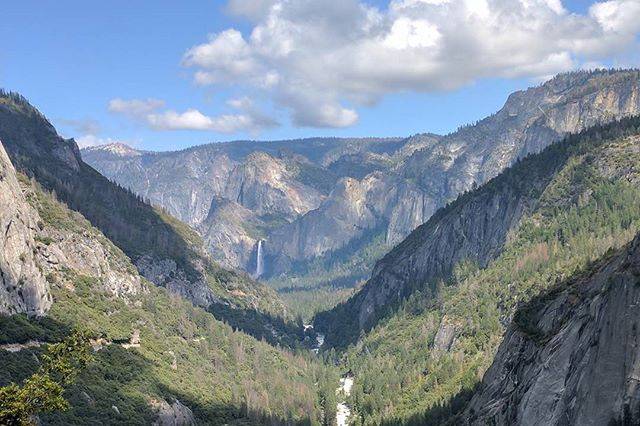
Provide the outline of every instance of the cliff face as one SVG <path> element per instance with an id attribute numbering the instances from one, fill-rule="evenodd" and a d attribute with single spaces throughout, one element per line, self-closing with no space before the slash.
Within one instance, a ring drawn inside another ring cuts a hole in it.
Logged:
<path id="1" fill-rule="evenodd" d="M 408 139 L 398 153 L 401 159 L 384 172 L 374 172 L 361 179 L 361 184 L 368 189 L 359 200 L 376 216 L 376 225 L 383 225 L 387 227 L 386 243 L 391 246 L 401 241 L 414 229 L 428 220 L 436 210 L 466 191 L 491 179 L 518 159 L 541 150 L 569 133 L 575 133 L 593 125 L 640 113 L 640 73 L 635 71 L 596 73 L 574 73 L 559 76 L 541 86 L 512 94 L 500 111 L 474 125 L 465 127 L 450 135 L 440 138 L 427 135 L 419 135 Z M 295 241 L 290 241 L 287 247 L 305 247 L 308 240 L 326 241 L 325 245 L 293 253 L 293 258 L 308 258 L 326 253 L 328 245 L 332 250 L 341 247 L 345 241 L 356 238 L 362 233 L 356 217 L 340 226 L 339 240 L 335 240 L 333 228 L 325 225 L 327 215 L 320 210 L 302 218 L 295 225 Z M 342 197 L 334 202 L 349 203 L 352 197 Z M 288 249 L 283 255 L 292 256 L 292 251 Z M 347 210 L 349 206 L 342 206 L 339 210 Z"/>
<path id="2" fill-rule="evenodd" d="M 295 180 L 295 175 L 289 171 L 283 161 L 262 152 L 254 152 L 248 156 L 244 163 L 234 168 L 229 177 L 223 195 L 226 199 L 234 201 L 255 213 L 258 216 L 269 216 L 281 218 L 290 221 L 311 210 L 317 208 L 323 197 L 317 190 Z"/>
<path id="3" fill-rule="evenodd" d="M 637 348 L 640 343 L 637 320 L 640 316 L 640 235 L 630 245 L 605 261 L 599 263 L 587 273 L 534 300 L 520 309 L 513 324 L 508 330 L 492 365 L 486 373 L 479 391 L 472 399 L 462 418 L 467 424 L 574 425 L 636 424 L 640 421 L 640 390 L 637 378 L 640 373 L 640 358 Z"/>
<path id="4" fill-rule="evenodd" d="M 30 315 L 43 315 L 50 307 L 52 303 L 49 286 L 45 279 L 37 261 L 37 245 L 35 239 L 39 218 L 37 214 L 27 203 L 18 182 L 15 171 L 1 143 L 0 144 L 0 314 L 26 313 Z"/>
<path id="5" fill-rule="evenodd" d="M 353 238 L 361 235 L 365 231 L 375 226 L 376 222 L 373 210 L 366 203 L 366 184 L 351 178 L 345 178 L 339 182 L 334 190 L 318 209 L 311 212 L 294 222 L 274 231 L 270 236 L 267 250 L 275 258 L 286 258 L 299 260 L 314 257 L 343 246 Z"/>
<path id="6" fill-rule="evenodd" d="M 518 229 L 522 219 L 541 209 L 541 199 L 559 209 L 576 201 L 572 198 L 583 196 L 586 201 L 590 196 L 589 192 L 580 195 L 580 187 L 575 183 L 578 195 L 568 194 L 569 199 L 549 201 L 546 197 L 550 187 L 562 186 L 564 177 L 557 174 L 568 167 L 569 160 L 574 161 L 598 179 L 621 180 L 636 183 L 638 170 L 636 163 L 640 151 L 638 135 L 629 136 L 622 142 L 605 146 L 596 130 L 594 137 L 589 133 L 574 137 L 546 149 L 540 154 L 526 158 L 483 186 L 462 196 L 445 208 L 440 210 L 377 263 L 368 282 L 346 303 L 318 316 L 318 329 L 328 332 L 327 341 L 331 343 L 344 344 L 341 340 L 356 339 L 358 330 L 369 330 L 383 317 L 400 305 L 402 301 L 417 290 L 435 293 L 439 282 L 449 282 L 455 266 L 469 261 L 481 269 L 501 254 L 512 232 Z M 356 330 L 348 338 L 333 336 L 346 323 L 350 324 L 345 328 Z M 583 149 L 589 151 L 589 161 L 576 153 Z"/>
<path id="7" fill-rule="evenodd" d="M 255 251 L 258 241 L 265 237 L 266 224 L 250 210 L 236 202 L 221 198 L 214 198 L 208 216 L 198 227 L 203 237 L 208 250 L 215 259 L 221 259 L 222 265 L 232 268 L 239 267 L 251 273 L 255 271 L 256 260 Z"/>

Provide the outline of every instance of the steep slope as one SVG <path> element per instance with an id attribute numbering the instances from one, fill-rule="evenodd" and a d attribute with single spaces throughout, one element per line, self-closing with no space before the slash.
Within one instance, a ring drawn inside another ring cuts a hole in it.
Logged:
<path id="1" fill-rule="evenodd" d="M 454 133 L 441 138 L 426 138 L 421 148 L 395 166 L 392 173 L 375 173 L 364 178 L 369 189 L 364 202 L 377 215 L 378 223 L 384 223 L 387 229 L 387 244 L 397 244 L 414 229 L 428 220 L 436 210 L 474 186 L 484 183 L 527 154 L 537 152 L 569 133 L 574 133 L 593 125 L 640 113 L 640 71 L 610 71 L 580 72 L 561 75 L 540 86 L 512 94 L 499 112 L 473 125 L 464 127 Z M 301 247 L 309 239 L 332 240 L 332 230 L 321 227 L 324 215 L 300 219 L 305 222 L 303 230 L 291 245 Z M 354 221 L 343 229 L 351 232 L 341 234 L 341 239 L 358 238 L 359 225 Z M 411 138 L 404 145 L 412 145 Z M 414 138 L 425 138 L 424 134 Z M 320 250 L 313 255 L 321 255 Z"/>
<path id="2" fill-rule="evenodd" d="M 0 314 L 26 313 L 30 315 L 42 315 L 49 309 L 51 302 L 49 287 L 35 260 L 35 251 L 36 243 L 34 237 L 38 223 L 37 215 L 27 203 L 20 189 L 13 167 L 0 141 Z"/>
<path id="3" fill-rule="evenodd" d="M 202 235 L 208 250 L 215 259 L 220 259 L 223 265 L 231 268 L 241 266 L 250 273 L 255 273 L 256 257 L 256 247 L 259 240 L 265 238 L 267 225 L 250 210 L 236 202 L 223 198 L 216 197 L 212 202 L 207 218 L 197 228 Z"/>
<path id="4" fill-rule="evenodd" d="M 360 329 L 368 330 L 386 313 L 390 312 L 416 289 L 434 288 L 438 280 L 448 280 L 455 266 L 465 260 L 474 262 L 483 268 L 501 252 L 510 232 L 518 226 L 522 217 L 536 210 L 541 196 L 559 169 L 564 168 L 572 153 L 567 149 L 582 140 L 580 137 L 563 142 L 562 147 L 555 147 L 541 156 L 535 156 L 523 160 L 503 175 L 477 190 L 462 196 L 453 203 L 435 214 L 428 222 L 421 226 L 377 263 L 370 280 L 347 304 L 337 307 L 333 314 L 324 314 L 319 318 L 321 323 L 331 322 L 330 317 L 335 314 L 343 323 L 349 315 L 351 336 L 345 342 L 353 341 Z M 328 341 L 345 341 L 341 338 L 332 338 L 329 331 Z M 581 138 L 590 137 L 588 133 Z"/>
<path id="5" fill-rule="evenodd" d="M 62 339 L 74 328 L 86 329 L 93 337 L 94 360 L 65 395 L 72 405 L 69 410 L 40 416 L 39 423 L 55 425 L 126 424 L 181 424 L 318 424 L 324 419 L 317 386 L 337 380 L 330 371 L 314 361 L 282 351 L 248 336 L 215 319 L 213 315 L 153 285 L 140 276 L 127 256 L 78 213 L 70 210 L 34 182 L 21 175 L 17 206 L 20 217 L 28 215 L 39 225 L 25 234 L 33 237 L 33 262 L 46 278 L 46 285 L 51 295 L 46 316 L 30 319 L 25 315 L 0 316 L 0 386 L 21 381 L 35 370 L 44 345 Z M 3 179 L 17 183 L 13 168 L 3 168 Z M 15 313 L 24 304 L 19 300 L 9 300 Z"/>
<path id="6" fill-rule="evenodd" d="M 320 138 L 300 140 L 265 142 L 235 142 L 212 144 L 177 152 L 165 153 L 141 152 L 116 144 L 84 149 L 82 153 L 84 159 L 107 176 L 183 220 L 205 231 L 210 228 L 219 229 L 230 228 L 223 218 L 211 211 L 212 202 L 223 198 L 240 204 L 262 218 L 267 231 L 279 229 L 308 212 L 315 210 L 332 190 L 341 177 L 360 178 L 377 171 L 385 171 L 423 145 L 425 140 L 435 140 L 436 135 L 423 138 L 416 138 L 408 145 L 406 139 L 352 139 Z M 241 253 L 228 240 L 204 233 L 204 237 L 215 259 L 226 265 L 251 272 L 254 265 L 242 261 L 251 257 L 251 252 L 244 248 Z M 342 246 L 341 241 L 329 245 L 334 248 Z M 243 234 L 241 238 L 246 241 L 251 235 Z M 284 259 L 293 260 L 286 253 Z M 213 223 L 219 217 L 223 222 Z"/>
<path id="7" fill-rule="evenodd" d="M 295 180 L 296 176 L 288 169 L 286 163 L 265 153 L 257 151 L 249 155 L 243 164 L 238 166 L 231 172 L 222 197 L 235 201 L 254 212 L 257 216 L 273 216 L 290 221 L 307 212 L 316 208 L 322 199 L 322 194 L 308 186 Z"/>
<path id="8" fill-rule="evenodd" d="M 389 274 L 384 282 L 370 281 L 358 295 L 329 314 L 319 315 L 314 324 L 318 331 L 327 332 L 325 348 L 345 342 L 356 342 L 341 353 L 344 362 L 356 377 L 349 404 L 364 424 L 439 424 L 463 404 L 490 364 L 518 303 L 525 302 L 551 286 L 586 268 L 610 249 L 625 246 L 640 229 L 640 118 L 630 118 L 617 123 L 593 128 L 548 147 L 541 153 L 524 159 L 485 185 L 463 196 L 438 213 L 385 259 L 383 266 L 398 265 L 397 275 Z M 360 329 L 358 317 L 370 294 L 386 294 L 390 303 L 376 306 L 368 328 Z M 410 267 L 439 259 L 438 251 L 444 251 L 443 257 L 458 259 L 450 268 L 444 267 L 433 274 Z M 479 241 L 486 240 L 489 247 L 483 248 Z"/>
<path id="9" fill-rule="evenodd" d="M 200 236 L 186 225 L 153 208 L 128 191 L 112 183 L 82 161 L 75 141 L 62 139 L 48 121 L 21 96 L 2 92 L 0 96 L 0 138 L 17 170 L 33 178 L 47 190 L 52 191 L 71 208 L 80 212 L 131 258 L 141 274 L 154 283 L 186 298 L 195 304 L 213 311 L 236 326 L 252 332 L 259 328 L 258 335 L 271 334 L 268 330 L 276 326 L 281 327 L 283 320 L 276 318 L 272 321 L 267 318 L 283 316 L 285 311 L 274 292 L 242 275 L 222 269 L 209 259 Z"/>
<path id="10" fill-rule="evenodd" d="M 494 363 L 485 374 L 481 387 L 459 420 L 467 424 L 575 425 L 636 424 L 640 423 L 640 395 L 636 379 L 639 373 L 637 320 L 640 316 L 640 235 L 630 245 L 598 262 L 587 271 L 536 298 L 518 310 L 495 357 Z"/>

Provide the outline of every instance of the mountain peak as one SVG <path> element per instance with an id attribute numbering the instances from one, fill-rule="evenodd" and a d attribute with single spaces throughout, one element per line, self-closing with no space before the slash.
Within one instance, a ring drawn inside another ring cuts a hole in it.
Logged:
<path id="1" fill-rule="evenodd" d="M 124 143 L 120 142 L 116 142 L 92 147 L 83 148 L 81 152 L 101 152 L 113 154 L 113 155 L 123 157 L 129 157 L 138 156 L 142 155 L 142 152 L 135 149 Z"/>

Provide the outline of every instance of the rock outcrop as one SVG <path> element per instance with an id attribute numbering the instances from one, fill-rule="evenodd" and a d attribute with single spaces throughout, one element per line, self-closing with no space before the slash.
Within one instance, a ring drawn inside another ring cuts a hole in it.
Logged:
<path id="1" fill-rule="evenodd" d="M 215 259 L 219 259 L 222 265 L 231 268 L 239 268 L 252 273 L 255 268 L 255 251 L 258 240 L 265 237 L 267 226 L 254 212 L 235 202 L 222 198 L 214 198 L 208 216 L 198 227 L 203 237 L 208 250 Z"/>
<path id="2" fill-rule="evenodd" d="M 472 399 L 460 421 L 468 424 L 521 425 L 583 425 L 636 424 L 640 422 L 640 388 L 638 384 L 640 369 L 638 322 L 640 315 L 640 235 L 635 241 L 613 256 L 600 262 L 588 272 L 533 300 L 518 311 L 514 323 L 508 330 L 492 365 L 486 373 L 479 391 Z"/>
<path id="3" fill-rule="evenodd" d="M 360 236 L 366 230 L 374 227 L 376 223 L 374 213 L 370 207 L 366 205 L 367 186 L 354 178 L 346 178 L 341 180 L 333 191 L 317 210 L 313 210 L 298 220 L 273 232 L 269 239 L 268 252 L 275 258 L 281 257 L 298 260 L 317 256 L 341 247 L 356 236 Z M 327 234 L 331 234 L 331 238 L 327 238 Z"/>
<path id="4" fill-rule="evenodd" d="M 50 308 L 52 301 L 48 285 L 37 261 L 37 245 L 35 239 L 39 219 L 37 213 L 26 201 L 18 182 L 15 170 L 4 148 L 0 142 L 0 314 L 26 313 L 30 315 L 43 315 Z"/>
<path id="5" fill-rule="evenodd" d="M 222 196 L 228 200 L 234 201 L 255 213 L 258 216 L 266 216 L 279 217 L 290 221 L 309 211 L 317 208 L 322 199 L 322 195 L 313 188 L 296 181 L 294 176 L 287 168 L 284 162 L 263 152 L 258 151 L 249 155 L 243 164 L 235 167 L 229 177 L 226 187 Z"/>
<path id="6" fill-rule="evenodd" d="M 165 400 L 154 400 L 156 399 L 150 401 L 150 405 L 156 412 L 158 417 L 154 424 L 156 426 L 186 426 L 195 425 L 195 422 L 192 410 L 175 398 L 171 404 Z"/>

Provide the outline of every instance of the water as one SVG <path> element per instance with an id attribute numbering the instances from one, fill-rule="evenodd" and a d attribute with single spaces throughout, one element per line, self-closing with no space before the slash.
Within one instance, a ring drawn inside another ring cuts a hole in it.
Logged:
<path id="1" fill-rule="evenodd" d="M 316 338 L 316 342 L 314 345 L 311 349 L 312 353 L 318 354 L 320 350 L 320 349 L 324 343 L 325 337 L 325 335 L 321 333 L 316 333 L 315 340 Z M 313 330 L 314 329 L 313 325 L 303 325 L 305 333 L 309 329 Z"/>
<path id="2" fill-rule="evenodd" d="M 263 275 L 264 271 L 264 263 L 263 244 L 263 240 L 259 240 L 258 243 L 257 247 L 256 268 L 255 273 L 255 277 L 258 278 Z"/>
<path id="3" fill-rule="evenodd" d="M 338 426 L 347 426 L 349 418 L 351 414 L 351 410 L 344 400 L 337 404 L 337 409 L 336 418 Z M 348 375 L 340 379 L 340 385 L 336 391 L 336 395 L 346 397 L 350 396 L 354 381 L 353 376 Z"/>

